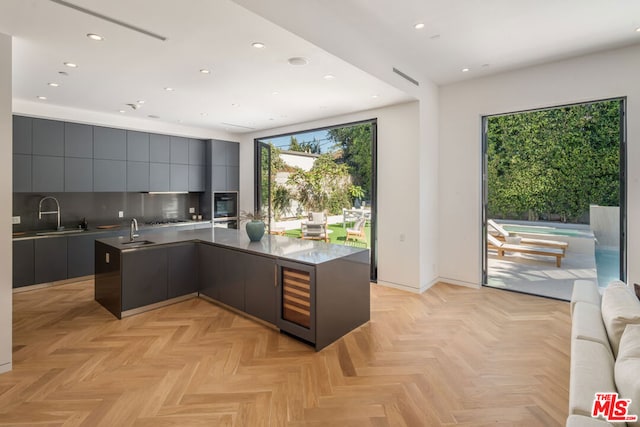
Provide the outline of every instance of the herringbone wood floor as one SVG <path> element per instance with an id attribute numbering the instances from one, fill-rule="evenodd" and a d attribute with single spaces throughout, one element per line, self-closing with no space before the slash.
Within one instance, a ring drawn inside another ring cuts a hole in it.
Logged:
<path id="1" fill-rule="evenodd" d="M 570 337 L 569 307 L 566 303 L 486 288 L 479 290 L 439 284 L 420 296 L 372 284 L 372 321 L 318 353 L 302 343 L 203 300 L 195 299 L 118 321 L 93 300 L 93 282 L 84 282 L 14 295 L 14 371 L 0 376 L 0 425 L 75 426 L 438 426 L 458 425 L 469 426 L 499 425 L 544 426 L 563 425 L 567 414 Z"/>

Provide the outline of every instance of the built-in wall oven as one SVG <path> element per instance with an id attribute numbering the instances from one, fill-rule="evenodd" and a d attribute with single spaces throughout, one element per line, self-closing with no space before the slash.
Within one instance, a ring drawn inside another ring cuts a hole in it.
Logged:
<path id="1" fill-rule="evenodd" d="M 213 227 L 238 228 L 238 219 L 239 215 L 238 208 L 238 192 L 213 192 Z"/>

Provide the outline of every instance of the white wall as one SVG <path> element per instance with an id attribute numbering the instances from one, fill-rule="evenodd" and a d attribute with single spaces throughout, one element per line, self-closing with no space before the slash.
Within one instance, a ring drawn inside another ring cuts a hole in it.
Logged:
<path id="1" fill-rule="evenodd" d="M 11 233 L 12 227 L 10 219 L 12 214 L 12 114 L 11 106 L 12 96 L 12 66 L 11 37 L 0 33 L 0 198 L 5 202 L 0 204 L 0 355 L 0 373 L 12 370 L 12 244 Z"/>
<path id="2" fill-rule="evenodd" d="M 424 289 L 432 283 L 436 276 L 435 272 L 430 276 L 421 276 L 421 263 L 425 262 L 430 268 L 436 261 L 432 258 L 435 248 L 422 253 L 424 241 L 437 242 L 437 233 L 427 237 L 428 230 L 421 230 L 420 225 L 423 218 L 432 224 L 436 221 L 437 209 L 434 203 L 428 203 L 429 208 L 425 209 L 420 199 L 423 182 L 437 180 L 437 168 L 430 167 L 437 162 L 437 156 L 433 157 L 425 169 L 421 163 L 422 159 L 438 149 L 423 150 L 424 145 L 435 145 L 435 140 L 423 140 L 431 135 L 420 130 L 420 115 L 434 114 L 431 106 L 424 108 L 417 102 L 403 104 L 317 121 L 243 135 L 240 140 L 241 173 L 240 180 L 240 205 L 242 210 L 253 209 L 254 182 L 253 161 L 254 139 L 363 120 L 377 118 L 378 142 L 378 282 L 413 291 Z M 429 195 L 434 197 L 435 186 L 431 186 Z M 432 116 L 428 122 L 435 123 Z"/>
<path id="3" fill-rule="evenodd" d="M 630 282 L 640 282 L 640 269 L 636 261 L 640 256 L 640 184 L 640 81 L 640 45 L 599 53 L 450 85 L 440 88 L 439 195 L 440 219 L 440 276 L 442 280 L 459 284 L 476 286 L 481 284 L 482 261 L 481 234 L 481 119 L 483 115 L 501 113 L 616 97 L 627 96 L 628 156 L 628 277 Z"/>

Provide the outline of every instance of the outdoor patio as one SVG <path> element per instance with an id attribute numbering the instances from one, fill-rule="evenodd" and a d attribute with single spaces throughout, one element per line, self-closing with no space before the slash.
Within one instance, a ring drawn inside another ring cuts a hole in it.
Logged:
<path id="1" fill-rule="evenodd" d="M 533 256 L 522 254 L 509 254 L 499 259 L 495 251 L 488 251 L 488 269 L 490 273 L 488 280 L 488 286 L 570 301 L 574 281 L 580 279 L 596 281 L 597 277 L 595 258 L 593 254 L 574 252 L 568 250 L 560 268 L 556 267 L 554 259 L 550 257 Z"/>

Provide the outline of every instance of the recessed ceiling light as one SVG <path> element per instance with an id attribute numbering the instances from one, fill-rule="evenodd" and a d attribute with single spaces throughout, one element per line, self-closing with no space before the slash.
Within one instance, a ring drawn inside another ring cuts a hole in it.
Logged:
<path id="1" fill-rule="evenodd" d="M 260 49 L 265 47 L 265 44 L 261 42 L 253 42 L 252 45 L 255 48 Z"/>
<path id="2" fill-rule="evenodd" d="M 135 102 L 137 102 L 137 104 L 144 104 L 145 102 L 145 100 L 139 100 Z"/>
<path id="3" fill-rule="evenodd" d="M 271 95 L 279 95 L 279 92 L 275 91 L 271 93 L 273 94 Z"/>
<path id="4" fill-rule="evenodd" d="M 639 27 L 635 29 L 636 32 L 640 32 L 640 27 Z"/>
<path id="5" fill-rule="evenodd" d="M 159 119 L 160 117 L 156 115 L 148 115 L 149 118 L 155 119 Z"/>
<path id="6" fill-rule="evenodd" d="M 423 23 L 417 23 L 414 25 L 414 29 L 419 30 L 424 28 L 425 26 L 425 24 Z"/>
<path id="7" fill-rule="evenodd" d="M 63 71 L 60 71 L 57 73 L 63 76 L 68 76 L 69 74 L 67 72 Z"/>
<path id="8" fill-rule="evenodd" d="M 379 95 L 375 94 L 371 96 L 373 97 L 372 98 L 376 99 L 379 98 Z"/>
<path id="9" fill-rule="evenodd" d="M 331 74 L 327 74 L 322 77 L 326 80 L 331 80 L 335 79 L 335 76 Z"/>
<path id="10" fill-rule="evenodd" d="M 202 116 L 206 116 L 209 114 L 205 112 L 203 112 L 199 114 Z"/>
<path id="11" fill-rule="evenodd" d="M 432 40 L 436 40 L 440 38 L 442 36 L 439 34 L 435 34 L 429 37 Z"/>
<path id="12" fill-rule="evenodd" d="M 119 113 L 123 114 L 127 112 L 124 110 L 119 110 Z"/>
<path id="13" fill-rule="evenodd" d="M 234 107 L 239 107 L 240 105 L 236 103 L 232 103 L 231 106 Z"/>
<path id="14" fill-rule="evenodd" d="M 78 66 L 77 64 L 70 62 L 64 62 L 64 65 L 71 68 L 77 68 Z"/>
<path id="15" fill-rule="evenodd" d="M 38 96 L 36 97 L 40 100 L 47 100 L 47 97 L 45 96 Z"/>
<path id="16" fill-rule="evenodd" d="M 483 68 L 489 67 L 491 65 L 487 63 L 483 64 L 480 66 Z"/>
<path id="17" fill-rule="evenodd" d="M 309 62 L 307 58 L 301 57 L 292 57 L 288 59 L 288 63 L 293 66 L 303 66 L 308 64 Z"/>
<path id="18" fill-rule="evenodd" d="M 200 69 L 199 72 L 203 74 L 210 74 L 210 70 L 208 69 Z"/>
<path id="19" fill-rule="evenodd" d="M 171 87 L 165 87 L 164 90 L 167 91 L 172 91 L 175 90 Z"/>
<path id="20" fill-rule="evenodd" d="M 105 39 L 101 36 L 97 34 L 92 33 L 88 33 L 86 36 L 91 39 L 95 41 L 101 41 Z"/>
<path id="21" fill-rule="evenodd" d="M 50 82 L 49 81 L 48 86 L 53 87 L 59 87 L 59 84 L 54 82 Z"/>
<path id="22" fill-rule="evenodd" d="M 460 71 L 464 72 L 468 72 L 471 70 L 468 68 L 464 68 Z"/>

